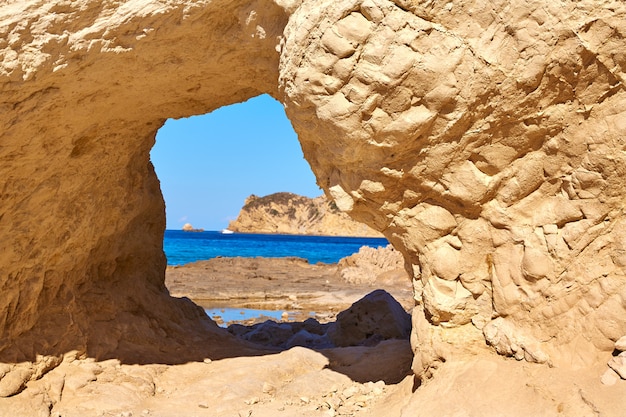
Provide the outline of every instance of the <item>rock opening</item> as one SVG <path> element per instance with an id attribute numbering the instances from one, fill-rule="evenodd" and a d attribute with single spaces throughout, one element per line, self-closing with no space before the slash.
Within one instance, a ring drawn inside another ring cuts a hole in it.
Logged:
<path id="1" fill-rule="evenodd" d="M 193 304 L 168 297 L 162 280 L 165 262 L 160 248 L 164 226 L 163 201 L 148 156 L 157 130 L 167 118 L 199 114 L 267 92 L 284 104 L 320 186 L 333 197 L 338 208 L 384 234 L 403 255 L 414 282 L 416 307 L 413 317 L 414 370 L 428 376 L 435 363 L 465 350 L 463 340 L 487 341 L 497 353 L 529 361 L 554 364 L 587 363 L 613 350 L 615 340 L 624 335 L 625 248 L 624 193 L 624 56 L 613 52 L 623 48 L 624 6 L 602 8 L 584 0 L 560 9 L 545 6 L 545 2 L 497 2 L 478 11 L 460 1 L 438 8 L 429 3 L 376 0 L 357 2 L 224 1 L 151 3 L 142 9 L 87 0 L 94 7 L 6 5 L 2 9 L 0 86 L 2 90 L 1 134 L 0 288 L 0 351 L 4 358 L 33 358 L 39 354 L 78 348 L 96 357 L 119 355 L 138 361 L 191 350 L 186 341 L 207 339 L 187 329 L 208 325 Z"/>

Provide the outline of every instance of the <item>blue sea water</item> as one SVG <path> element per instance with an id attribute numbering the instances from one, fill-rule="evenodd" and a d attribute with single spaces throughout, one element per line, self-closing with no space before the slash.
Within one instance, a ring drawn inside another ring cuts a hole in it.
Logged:
<path id="1" fill-rule="evenodd" d="M 165 230 L 164 247 L 168 265 L 182 265 L 200 260 L 206 260 L 220 256 L 225 257 L 298 257 L 306 259 L 312 264 L 319 263 L 336 263 L 342 258 L 357 252 L 361 246 L 382 247 L 387 246 L 388 242 L 383 238 L 368 238 L 313 236 L 262 234 L 225 234 L 215 231 L 193 232 L 185 232 L 177 230 Z"/>
<path id="2" fill-rule="evenodd" d="M 241 322 L 250 319 L 259 318 L 263 321 L 270 319 L 274 321 L 280 321 L 286 319 L 286 321 L 293 321 L 297 319 L 294 311 L 274 310 L 265 310 L 241 308 L 205 308 L 206 314 L 213 320 L 217 322 L 220 327 L 226 328 L 230 322 Z M 309 312 L 309 317 L 315 318 L 315 312 Z M 286 313 L 287 314 L 286 318 L 282 315 Z"/>

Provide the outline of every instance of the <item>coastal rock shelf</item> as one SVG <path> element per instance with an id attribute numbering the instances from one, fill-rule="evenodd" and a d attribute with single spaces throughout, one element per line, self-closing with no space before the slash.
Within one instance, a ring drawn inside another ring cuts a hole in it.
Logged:
<path id="1" fill-rule="evenodd" d="M 332 311 L 336 313 L 347 308 L 355 301 L 375 289 L 386 288 L 401 303 L 405 310 L 410 311 L 414 304 L 411 281 L 402 266 L 401 255 L 390 247 L 375 249 L 363 246 L 359 252 L 343 259 L 337 264 L 311 264 L 302 258 L 220 257 L 179 266 L 167 266 L 165 283 L 171 295 L 178 297 L 187 297 L 206 307 L 225 307 L 276 310 L 292 310 L 325 312 Z"/>
<path id="2" fill-rule="evenodd" d="M 155 367 L 251 354 L 258 351 L 219 328 L 191 300 L 171 297 L 164 284 L 166 263 L 162 248 L 165 224 L 164 203 L 148 153 L 164 120 L 201 114 L 266 93 L 283 103 L 320 187 L 342 212 L 382 233 L 402 255 L 414 292 L 411 343 L 416 384 L 399 394 L 408 415 L 436 415 L 442 395 L 458 399 L 454 408 L 478 415 L 499 414 L 537 415 L 548 409 L 564 415 L 623 415 L 626 384 L 621 378 L 603 390 L 596 389 L 618 339 L 626 333 L 626 88 L 626 5 L 619 1 L 466 0 L 434 1 L 382 0 L 186 0 L 126 2 L 94 0 L 27 0 L 0 4 L 0 309 L 0 395 L 10 397 L 0 404 L 15 415 L 36 402 L 45 416 L 62 397 L 63 387 L 77 391 L 103 369 L 89 360 L 118 360 L 117 381 L 133 375 L 151 392 L 163 369 Z M 298 350 L 284 355 L 293 370 L 306 380 L 305 358 L 323 379 L 324 358 Z M 81 368 L 87 380 L 64 381 L 58 369 Z M 539 377 L 576 381 L 576 387 L 540 382 Z M 143 380 L 132 365 L 152 363 Z M 205 388 L 219 391 L 221 385 L 207 382 Z M 462 387 L 466 380 L 474 381 L 471 391 Z M 508 385 L 493 382 L 506 374 Z"/>

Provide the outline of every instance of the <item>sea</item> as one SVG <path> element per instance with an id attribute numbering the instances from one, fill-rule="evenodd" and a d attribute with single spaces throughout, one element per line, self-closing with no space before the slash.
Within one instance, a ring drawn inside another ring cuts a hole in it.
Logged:
<path id="1" fill-rule="evenodd" d="M 182 265 L 201 260 L 206 260 L 218 257 L 297 257 L 305 259 L 311 264 L 322 263 L 330 264 L 336 263 L 342 258 L 357 252 L 362 246 L 379 247 L 384 247 L 388 245 L 388 241 L 384 238 L 340 237 L 242 233 L 224 234 L 218 231 L 186 232 L 178 230 L 166 230 L 164 238 L 164 251 L 166 255 L 168 265 Z"/>

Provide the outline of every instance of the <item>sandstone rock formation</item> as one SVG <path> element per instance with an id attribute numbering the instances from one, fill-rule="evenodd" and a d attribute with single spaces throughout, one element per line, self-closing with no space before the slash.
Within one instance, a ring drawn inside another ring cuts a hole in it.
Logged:
<path id="1" fill-rule="evenodd" d="M 584 366 L 609 359 L 616 340 L 626 333 L 626 221 L 624 215 L 626 160 L 625 5 L 620 1 L 460 0 L 443 1 L 375 0 L 256 0 L 105 2 L 97 0 L 35 2 L 28 0 L 0 4 L 0 179 L 0 360 L 37 362 L 30 368 L 2 370 L 14 394 L 49 370 L 63 353 L 76 349 L 93 358 L 113 357 L 132 362 L 186 360 L 225 353 L 219 342 L 228 339 L 191 302 L 170 298 L 164 286 L 165 259 L 162 252 L 164 205 L 148 155 L 156 132 L 166 118 L 199 114 L 267 92 L 284 104 L 318 182 L 343 212 L 383 233 L 403 255 L 414 282 L 416 305 L 413 315 L 414 370 L 420 378 L 486 340 L 498 353 L 559 366 Z M 445 364 L 443 378 L 454 372 L 469 369 Z"/>
<path id="2" fill-rule="evenodd" d="M 247 198 L 236 220 L 230 222 L 228 229 L 233 231 L 247 233 L 268 233 L 341 236 L 382 237 L 382 234 L 361 223 L 354 220 L 339 210 L 333 201 L 324 196 L 309 198 L 291 193 L 281 192 L 262 197 L 252 195 Z"/>
<path id="3" fill-rule="evenodd" d="M 348 346 L 368 342 L 374 344 L 387 339 L 402 339 L 408 336 L 411 330 L 411 322 L 410 317 L 398 302 L 386 291 L 380 289 L 372 292 L 356 302 L 348 309 L 338 314 L 336 322 L 331 327 L 328 334 L 333 343 L 338 346 Z"/>
<path id="4" fill-rule="evenodd" d="M 285 105 L 321 187 L 334 197 L 339 208 L 384 233 L 410 264 L 418 307 L 414 311 L 415 372 L 426 375 L 438 359 L 452 356 L 457 347 L 444 339 L 479 332 L 498 352 L 532 361 L 582 365 L 609 351 L 625 330 L 626 266 L 623 176 L 626 170 L 624 57 L 615 51 L 623 49 L 624 5 L 616 2 L 568 2 L 550 5 L 540 1 L 456 2 L 367 1 L 359 2 L 324 2 L 313 10 L 301 7 L 293 13 L 286 28 L 280 79 Z"/>
<path id="5" fill-rule="evenodd" d="M 344 258 L 339 261 L 338 266 L 342 279 L 349 283 L 368 283 L 372 285 L 376 285 L 381 288 L 387 285 L 392 286 L 397 285 L 399 280 L 403 280 L 406 276 L 402 255 L 390 245 L 386 247 L 373 248 L 368 246 L 361 247 L 357 253 Z"/>

